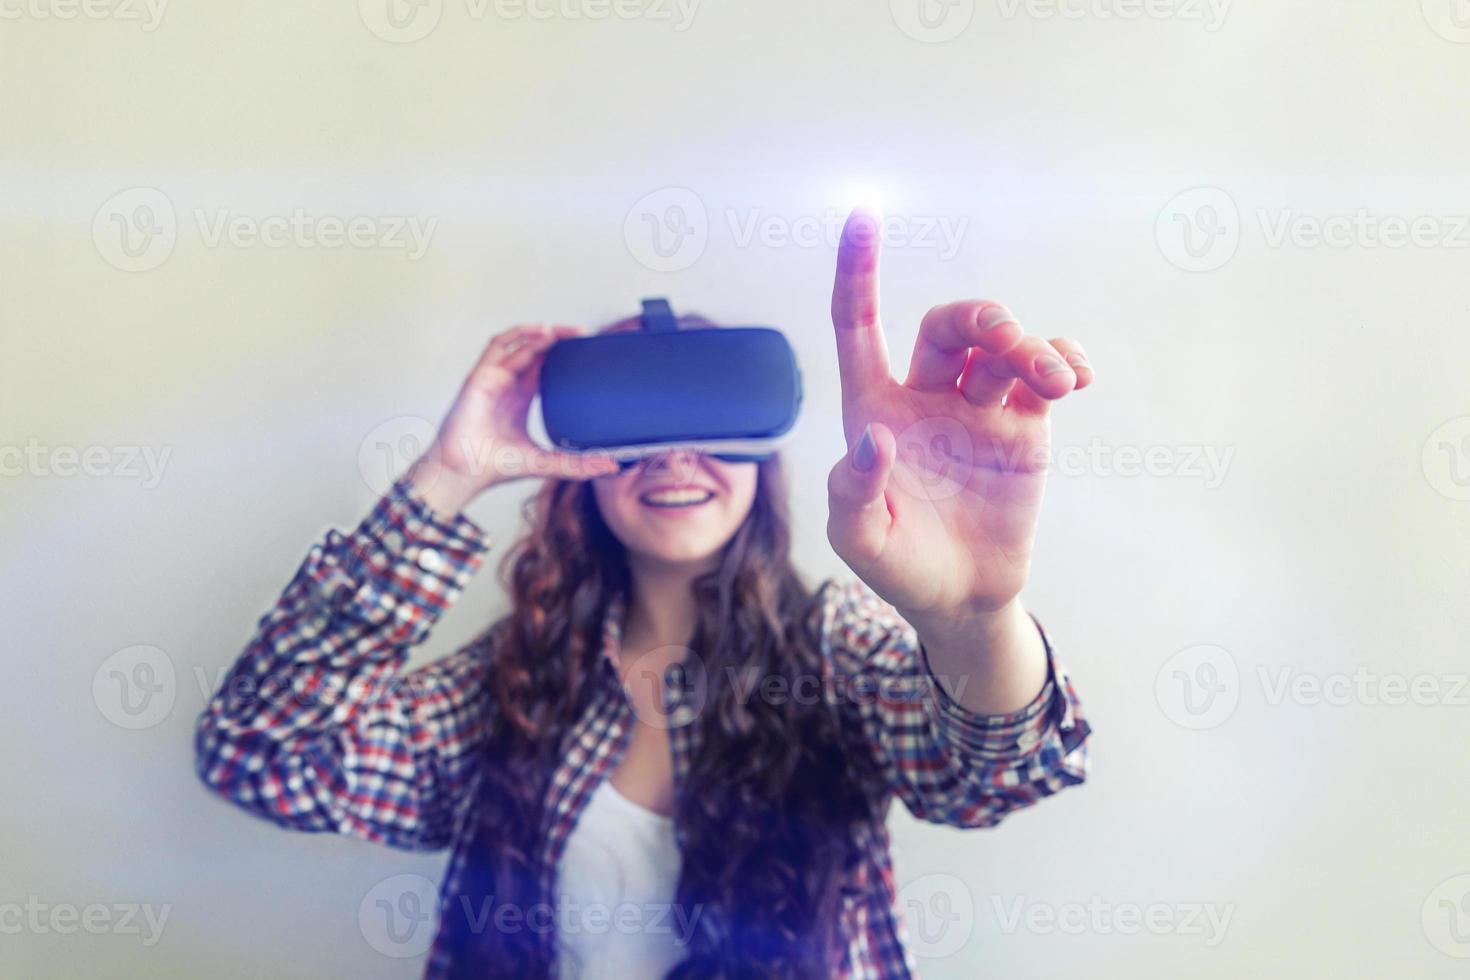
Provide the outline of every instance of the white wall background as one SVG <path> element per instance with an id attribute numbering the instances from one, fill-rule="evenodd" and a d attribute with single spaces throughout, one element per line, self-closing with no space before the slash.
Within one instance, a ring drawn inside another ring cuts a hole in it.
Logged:
<path id="1" fill-rule="evenodd" d="M 1028 603 L 1056 635 L 1095 726 L 1093 780 L 989 832 L 962 834 L 895 819 L 900 877 L 924 896 L 945 888 L 958 918 L 930 952 L 928 977 L 1455 977 L 1470 954 L 1469 699 L 1465 678 L 1470 518 L 1470 233 L 1454 220 L 1470 211 L 1470 35 L 1444 1 L 1071 0 L 1056 17 L 1041 0 L 957 0 L 920 22 L 915 1 L 713 0 L 619 17 L 587 0 L 535 7 L 431 0 L 397 30 L 379 2 L 168 4 L 158 17 L 121 0 L 0 1 L 0 400 L 0 632 L 5 668 L 0 689 L 0 975 L 15 976 L 417 977 L 421 961 L 377 953 L 358 924 L 359 902 L 393 875 L 439 876 L 443 859 L 277 830 L 209 798 L 192 776 L 192 725 L 209 689 L 322 530 L 356 522 L 385 472 L 372 444 L 435 420 L 488 334 L 525 320 L 601 324 L 657 293 L 718 319 L 781 325 L 799 346 L 810 394 L 793 452 L 801 563 L 814 577 L 844 571 L 825 544 L 824 475 L 842 448 L 828 308 L 833 248 L 741 236 L 752 220 L 798 229 L 878 187 L 890 215 L 963 228 L 952 255 L 919 238 L 886 253 L 884 316 L 900 377 L 924 308 L 981 294 L 1006 301 L 1036 333 L 1081 337 L 1101 372 L 1099 383 L 1056 413 L 1057 449 L 1154 450 L 1152 472 L 1132 475 L 1075 456 L 1051 486 Z M 209 237 L 216 218 L 291 216 L 435 221 L 427 249 L 270 247 Z M 116 698 L 92 689 L 108 657 L 141 644 L 161 650 L 175 671 L 171 707 L 146 729 L 120 728 Z M 487 570 L 414 662 L 445 653 L 503 611 L 503 595 Z M 697 223 L 663 272 L 641 217 L 677 202 Z M 504 548 L 524 485 L 492 493 L 472 511 Z M 1223 687 L 1209 712 L 1191 715 L 1178 672 L 1196 678 L 1204 656 Z M 1311 221 L 1366 213 L 1338 246 L 1311 243 Z M 1420 219 L 1417 242 L 1385 248 L 1368 221 Z M 130 259 L 113 215 L 168 232 Z M 126 905 L 170 908 L 160 936 L 121 918 Z M 169 454 L 159 480 L 133 475 L 128 448 Z M 1300 674 L 1328 681 L 1334 703 L 1275 686 Z M 67 450 L 96 446 L 91 475 L 66 476 Z M 96 903 L 97 936 L 66 918 Z M 1207 452 L 1228 463 L 1213 475 L 1192 461 Z M 1222 933 L 1194 909 L 1230 916 Z M 1415 682 L 1421 704 L 1393 704 Z"/>

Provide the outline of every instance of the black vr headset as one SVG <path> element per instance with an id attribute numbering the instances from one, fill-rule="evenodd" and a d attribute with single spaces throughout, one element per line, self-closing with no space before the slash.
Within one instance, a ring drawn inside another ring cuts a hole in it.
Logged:
<path id="1" fill-rule="evenodd" d="M 796 421 L 802 398 L 801 375 L 792 349 L 782 332 L 768 327 L 680 328 L 667 299 L 644 299 L 641 330 L 563 339 L 548 348 L 540 373 L 541 416 L 547 434 L 554 446 L 567 451 L 607 450 L 625 469 L 645 457 L 676 448 L 693 449 L 730 462 L 767 459 Z"/>

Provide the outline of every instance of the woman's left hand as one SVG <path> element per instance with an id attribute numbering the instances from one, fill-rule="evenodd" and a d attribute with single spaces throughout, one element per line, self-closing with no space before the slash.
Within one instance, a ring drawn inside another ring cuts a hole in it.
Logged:
<path id="1" fill-rule="evenodd" d="M 832 307 L 841 380 L 843 421 L 849 452 L 830 472 L 828 537 L 835 551 L 867 585 L 913 623 L 974 620 L 1007 607 L 1026 582 L 1050 452 L 1048 415 L 1051 402 L 1090 384 L 1094 376 L 1080 345 L 1071 340 L 1029 337 L 1008 309 L 994 301 L 970 300 L 933 307 L 922 320 L 906 381 L 893 378 L 878 313 L 879 216 L 860 209 L 849 216 L 839 249 Z"/>

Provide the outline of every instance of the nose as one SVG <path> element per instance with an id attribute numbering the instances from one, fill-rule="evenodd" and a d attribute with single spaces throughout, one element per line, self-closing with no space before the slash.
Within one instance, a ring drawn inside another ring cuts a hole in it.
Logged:
<path id="1" fill-rule="evenodd" d="M 665 465 L 675 465 L 681 463 L 695 463 L 703 454 L 695 450 L 684 448 L 680 448 L 656 453 L 653 458 L 655 462 Z"/>
<path id="2" fill-rule="evenodd" d="M 646 472 L 662 473 L 667 472 L 677 480 L 691 475 L 699 465 L 699 461 L 704 454 L 695 450 L 680 448 L 651 454 L 641 461 Z"/>

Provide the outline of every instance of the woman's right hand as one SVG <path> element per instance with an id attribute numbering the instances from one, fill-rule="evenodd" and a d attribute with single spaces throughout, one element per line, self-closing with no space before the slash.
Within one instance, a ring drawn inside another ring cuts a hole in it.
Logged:
<path id="1" fill-rule="evenodd" d="M 494 336 L 469 374 L 430 447 L 409 471 L 410 490 L 443 516 L 456 516 L 469 502 L 491 486 L 528 476 L 580 480 L 619 473 L 619 466 L 608 454 L 576 454 L 544 449 L 534 443 L 527 432 L 528 409 L 539 388 L 540 369 L 548 348 L 558 340 L 584 334 L 583 328 L 568 326 L 518 326 Z"/>

